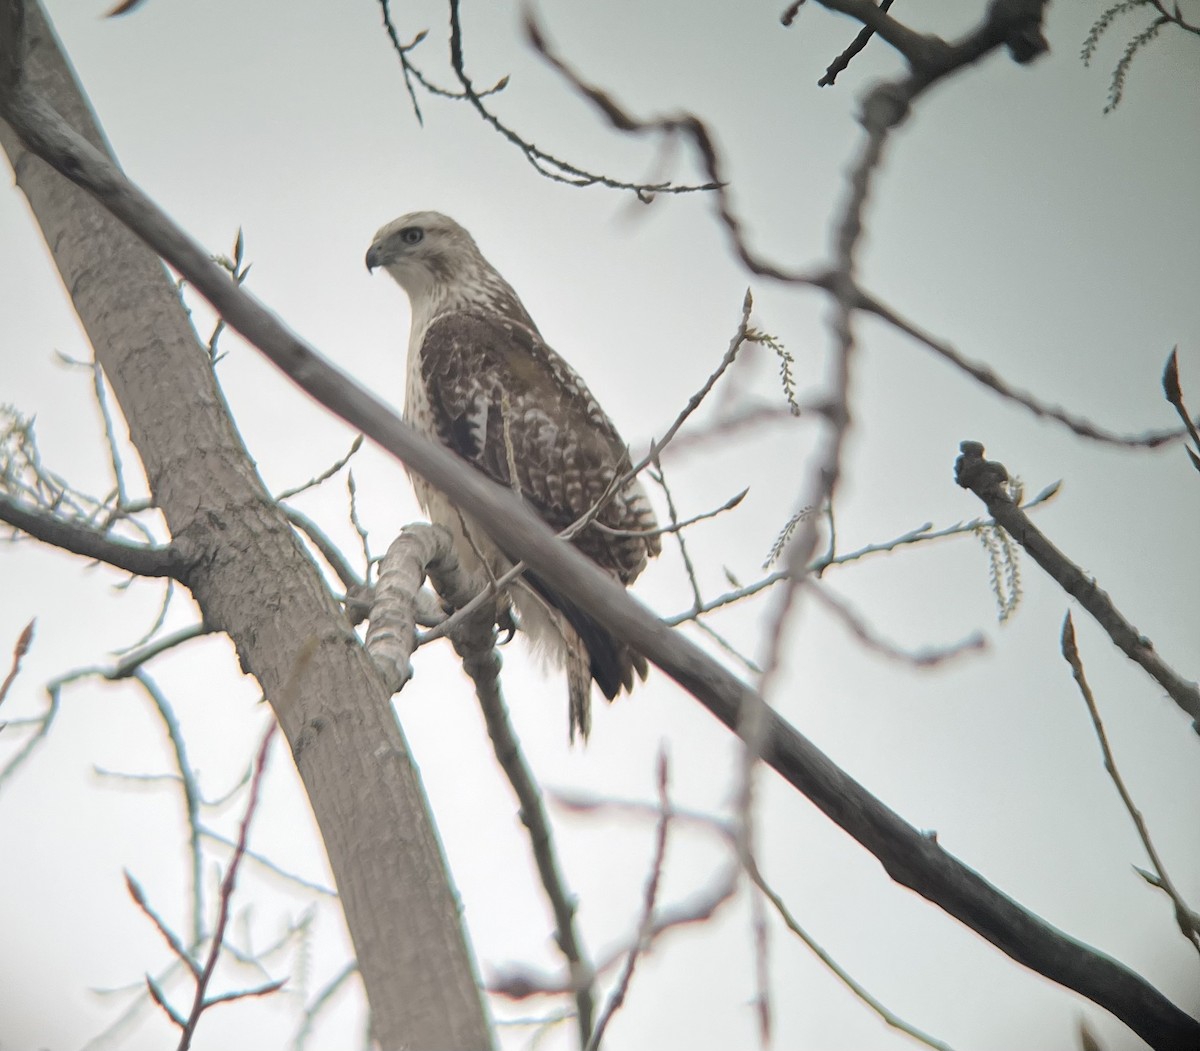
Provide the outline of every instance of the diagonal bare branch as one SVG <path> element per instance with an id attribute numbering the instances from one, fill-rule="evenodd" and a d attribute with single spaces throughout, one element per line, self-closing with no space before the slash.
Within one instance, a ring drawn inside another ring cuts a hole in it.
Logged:
<path id="1" fill-rule="evenodd" d="M 657 780 L 659 799 L 659 812 L 655 837 L 654 851 L 644 889 L 642 907 L 635 938 L 627 954 L 617 983 L 605 1004 L 584 1051 L 598 1051 L 608 1024 L 623 1004 L 640 956 L 648 946 L 654 926 L 655 910 L 666 855 L 671 809 L 668 788 L 668 763 L 666 753 L 660 750 L 657 762 Z"/>
<path id="2" fill-rule="evenodd" d="M 1200 728 L 1200 685 L 1185 679 L 1159 656 L 1151 641 L 1124 617 L 1107 594 L 1039 530 L 1012 499 L 1008 487 L 1008 472 L 1002 464 L 984 459 L 984 446 L 979 442 L 963 441 L 956 465 L 956 478 L 959 485 L 971 491 L 983 502 L 997 523 L 1070 595 L 1075 598 L 1106 632 L 1117 647 L 1147 672 L 1192 719 Z"/>
<path id="3" fill-rule="evenodd" d="M 1200 951 L 1200 928 L 1195 921 L 1195 915 L 1170 877 L 1153 842 L 1143 816 L 1134 801 L 1119 771 L 1093 694 L 1087 681 L 1077 644 L 1072 617 L 1069 610 L 1064 619 L 1061 637 L 1061 650 L 1068 663 L 1087 707 L 1103 756 L 1105 769 L 1113 783 L 1133 823 L 1157 876 L 1157 884 L 1169 897 L 1175 909 L 1176 919 L 1181 933 Z"/>
<path id="4" fill-rule="evenodd" d="M 1151 431 L 1138 434 L 1122 434 L 1097 425 L 1077 414 L 1059 406 L 1049 404 L 1032 393 L 1008 382 L 988 366 L 969 359 L 949 343 L 929 334 L 885 304 L 864 292 L 860 292 L 860 306 L 864 311 L 873 314 L 940 356 L 980 384 L 1006 399 L 1022 406 L 1039 418 L 1052 420 L 1062 424 L 1078 436 L 1102 443 L 1131 447 L 1152 448 L 1177 441 L 1188 433 L 1183 429 Z"/>

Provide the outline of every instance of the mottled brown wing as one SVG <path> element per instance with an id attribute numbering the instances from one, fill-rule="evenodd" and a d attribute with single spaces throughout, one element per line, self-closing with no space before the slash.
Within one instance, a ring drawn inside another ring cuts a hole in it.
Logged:
<path id="1" fill-rule="evenodd" d="M 478 314 L 454 312 L 433 321 L 421 346 L 420 371 L 430 402 L 437 434 L 443 443 L 500 484 L 514 489 L 556 531 L 566 527 L 593 506 L 617 475 L 629 469 L 628 452 L 615 428 L 577 373 L 526 325 Z M 658 537 L 619 537 L 588 527 L 573 540 L 579 549 L 626 584 L 633 580 L 660 548 Z M 654 529 L 654 517 L 639 487 L 631 485 L 610 500 L 598 517 L 603 524 L 622 531 Z"/>

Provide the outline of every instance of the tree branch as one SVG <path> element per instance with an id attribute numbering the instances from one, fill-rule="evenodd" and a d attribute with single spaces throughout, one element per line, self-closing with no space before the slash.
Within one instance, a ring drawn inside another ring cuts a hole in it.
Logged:
<path id="1" fill-rule="evenodd" d="M 487 594 L 477 581 L 467 580 L 447 544 L 444 551 L 426 564 L 434 587 L 447 603 L 461 611 L 472 605 L 476 611 L 457 621 L 450 631 L 453 644 L 475 686 L 475 690 L 497 761 L 513 788 L 519 804 L 520 819 L 528 831 L 531 849 L 546 897 L 555 918 L 557 944 L 567 963 L 575 1002 L 580 1047 L 586 1048 L 594 1037 L 594 970 L 577 927 L 575 897 L 570 893 L 557 854 L 540 787 L 529 766 L 509 718 L 499 685 L 500 658 L 495 649 L 496 603 L 494 593 L 491 601 L 479 602 L 480 593 Z M 444 530 L 433 528 L 448 539 Z"/>
<path id="2" fill-rule="evenodd" d="M 877 34 L 903 56 L 914 69 L 930 65 L 934 55 L 944 55 L 949 46 L 939 38 L 915 32 L 886 13 L 891 4 L 877 5 L 871 0 L 820 0 L 822 6 L 855 19 L 863 24 L 871 34 Z M 789 8 L 782 19 L 785 25 L 790 24 L 795 15 L 795 9 Z"/>
<path id="3" fill-rule="evenodd" d="M 0 492 L 0 520 L 20 530 L 36 540 L 81 556 L 103 562 L 139 576 L 150 577 L 167 577 L 186 583 L 186 564 L 174 546 L 153 546 L 118 540 L 97 530 L 71 521 L 61 516 L 37 509 Z"/>
<path id="4" fill-rule="evenodd" d="M 848 67 L 853 58 L 863 50 L 875 34 L 875 29 L 870 26 L 864 26 L 851 43 L 827 68 L 825 73 L 817 82 L 820 87 L 831 86 L 835 83 L 837 76 Z M 894 0 L 882 0 L 879 6 L 880 13 L 887 13 Z"/>
<path id="5" fill-rule="evenodd" d="M 1151 837 L 1143 816 L 1134 801 L 1119 771 L 1093 694 L 1086 678 L 1076 640 L 1072 617 L 1069 610 L 1063 622 L 1060 645 L 1085 702 L 1103 755 L 1104 765 L 1133 823 L 1157 876 L 1157 884 L 1170 898 L 1175 908 L 1176 919 L 1181 932 L 1195 948 L 1200 949 L 1200 927 L 1196 923 L 1192 911 L 1169 876 Z"/>
<path id="6" fill-rule="evenodd" d="M 1152 431 L 1140 434 L 1122 434 L 1099 426 L 1068 410 L 1046 403 L 1033 394 L 1012 385 L 988 366 L 969 359 L 950 344 L 927 333 L 880 301 L 864 292 L 860 292 L 860 308 L 875 315 L 946 360 L 982 385 L 1004 398 L 1022 406 L 1039 418 L 1050 419 L 1062 424 L 1078 436 L 1097 442 L 1135 448 L 1154 448 L 1180 439 L 1189 433 L 1186 429 Z"/>
<path id="7" fill-rule="evenodd" d="M 424 582 L 429 561 L 449 550 L 449 534 L 438 527 L 407 527 L 391 544 L 380 563 L 378 580 L 374 590 L 365 645 L 382 676 L 389 695 L 399 692 L 412 676 L 410 659 L 416 643 L 416 597 Z"/>
<path id="8" fill-rule="evenodd" d="M 1008 472 L 1002 464 L 984 459 L 984 446 L 978 442 L 964 441 L 955 467 L 958 484 L 972 492 L 983 501 L 996 522 L 1070 595 L 1075 598 L 1106 632 L 1117 647 L 1146 671 L 1192 719 L 1200 733 L 1200 686 L 1184 679 L 1158 655 L 1149 639 L 1141 633 L 1121 614 L 1107 594 L 1044 535 L 1012 499 L 1008 490 Z"/>

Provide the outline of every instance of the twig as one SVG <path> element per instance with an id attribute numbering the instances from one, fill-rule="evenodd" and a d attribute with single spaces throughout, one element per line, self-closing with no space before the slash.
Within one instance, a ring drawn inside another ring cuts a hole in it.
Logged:
<path id="1" fill-rule="evenodd" d="M 700 429 L 684 435 L 676 436 L 670 448 L 661 452 L 676 456 L 723 440 L 740 433 L 818 411 L 820 407 L 813 403 L 796 402 L 800 412 L 794 412 L 790 406 L 785 408 L 770 404 L 753 404 L 743 410 L 716 420 Z"/>
<path id="2" fill-rule="evenodd" d="M 138 667 L 131 675 L 140 684 L 151 701 L 165 728 L 172 750 L 183 796 L 188 834 L 188 845 L 191 873 L 192 921 L 191 944 L 198 947 L 203 937 L 204 910 L 202 872 L 202 851 L 200 843 L 200 815 L 201 795 L 194 770 L 188 758 L 185 738 L 173 709 L 166 697 L 144 669 Z"/>
<path id="3" fill-rule="evenodd" d="M 668 527 L 674 535 L 679 548 L 680 554 L 694 599 L 694 605 L 698 606 L 703 601 L 694 565 L 689 553 L 672 494 L 661 468 L 661 464 L 657 464 L 659 470 L 651 472 L 651 478 L 658 484 L 662 491 L 667 504 L 670 525 Z"/>
<path id="4" fill-rule="evenodd" d="M 980 517 L 935 530 L 930 522 L 890 540 L 866 545 L 851 552 L 831 557 L 826 556 L 813 563 L 809 570 L 816 576 L 821 577 L 827 568 L 851 564 L 873 555 L 892 552 L 900 547 L 974 532 L 983 527 L 995 525 L 994 518 Z M 691 610 L 663 618 L 664 624 L 677 625 L 727 605 L 752 597 L 786 579 L 789 571 L 785 570 L 772 573 L 751 584 L 739 587 L 704 603 L 699 610 Z M 1057 496 L 1060 484 L 1056 482 L 1046 488 L 1035 497 L 1021 505 L 1022 509 L 1029 510 Z"/>
<path id="5" fill-rule="evenodd" d="M 958 642 L 942 646 L 924 648 L 912 651 L 904 649 L 880 637 L 854 609 L 825 585 L 813 581 L 809 592 L 836 615 L 865 647 L 890 659 L 907 663 L 919 668 L 933 667 L 963 655 L 968 652 L 986 649 L 986 639 L 977 632 Z"/>
<path id="6" fill-rule="evenodd" d="M 428 84 L 420 72 L 410 61 L 408 56 L 427 36 L 427 30 L 421 30 L 409 44 L 402 44 L 392 18 L 390 8 L 390 0 L 379 0 L 384 28 L 400 60 L 403 79 L 418 123 L 423 127 L 424 121 L 412 81 L 416 80 L 433 93 L 440 94 L 449 94 Z"/>
<path id="7" fill-rule="evenodd" d="M 363 434 L 355 437 L 349 450 L 344 456 L 318 475 L 305 482 L 276 494 L 274 498 L 278 503 L 318 486 L 341 471 L 359 450 L 363 442 Z"/>
<path id="8" fill-rule="evenodd" d="M 197 982 L 191 1012 L 181 1035 L 178 1051 L 187 1051 L 202 1012 L 214 1003 L 226 1001 L 230 996 L 206 999 L 208 985 L 216 968 L 228 923 L 230 906 L 241 861 L 246 851 L 250 823 L 257 808 L 262 778 L 270 745 L 278 724 L 272 721 L 265 733 L 255 761 L 246 811 L 241 823 L 237 844 L 220 887 L 218 917 L 212 936 L 210 950 Z M 257 989 L 245 991 L 242 995 L 260 995 L 277 990 L 284 983 L 280 981 Z"/>
<path id="9" fill-rule="evenodd" d="M 828 289 L 835 302 L 830 324 L 835 347 L 825 419 L 828 423 L 824 446 L 798 505 L 804 507 L 833 507 L 841 474 L 842 455 L 851 421 L 850 406 L 852 367 L 856 349 L 854 318 L 856 305 L 856 264 L 870 190 L 891 130 L 904 119 L 904 108 L 886 105 L 888 91 L 917 93 L 919 89 L 912 77 L 906 84 L 877 86 L 865 102 L 860 120 L 866 135 L 848 177 L 849 193 L 836 224 L 834 258 L 830 273 L 832 283 Z M 776 595 L 776 610 L 771 618 L 759 687 L 765 703 L 779 668 L 788 624 L 803 585 L 807 582 L 807 567 L 813 555 L 818 537 L 815 519 L 802 519 L 787 552 L 787 577 L 781 594 Z M 868 22 L 884 33 L 878 22 Z"/>
<path id="10" fill-rule="evenodd" d="M 1150 885 L 1158 889 L 1163 890 L 1164 888 L 1162 879 L 1156 874 L 1148 871 L 1138 866 L 1132 866 L 1135 872 L 1145 881 Z M 1200 930 L 1200 912 L 1190 909 L 1188 911 L 1188 920 L 1191 926 L 1196 930 Z"/>
<path id="11" fill-rule="evenodd" d="M 758 1024 L 760 1045 L 765 1051 L 770 1046 L 772 1030 L 772 1011 L 770 974 L 769 931 L 761 898 L 757 895 L 751 895 L 749 903 L 754 946 L 756 990 L 754 1000 Z"/>
<path id="12" fill-rule="evenodd" d="M 203 965 L 195 958 L 152 908 L 140 886 L 130 874 L 126 873 L 126 885 L 133 900 L 165 939 L 178 961 L 190 971 L 196 986 L 191 1009 L 186 1017 L 171 1005 L 159 981 L 149 974 L 145 974 L 145 984 L 152 999 L 181 1031 L 177 1051 L 188 1051 L 202 1013 L 212 1006 L 245 998 L 266 995 L 281 988 L 285 980 L 272 981 L 257 987 L 207 997 L 207 990 L 223 947 L 237 872 L 246 848 L 249 825 L 258 804 L 260 787 L 268 750 L 277 724 L 272 722 L 265 733 L 255 761 L 246 812 L 241 823 L 238 840 L 220 889 L 218 915 L 208 954 Z M 199 935 L 194 944 L 199 945 Z"/>
<path id="13" fill-rule="evenodd" d="M 712 919 L 723 906 L 732 900 L 737 890 L 740 867 L 732 862 L 690 898 L 656 910 L 648 936 L 642 940 L 641 956 L 648 955 L 661 938 L 680 928 L 706 923 Z M 511 1000 L 519 1000 L 533 996 L 554 995 L 573 992 L 570 982 L 515 969 L 496 975 L 487 985 L 488 991 Z M 625 961 L 637 940 L 636 933 L 626 944 L 609 952 L 596 964 L 596 974 L 603 975 Z"/>
<path id="14" fill-rule="evenodd" d="M 878 1014 L 887 1024 L 940 1051 L 952 1051 L 949 1047 L 905 1022 L 886 1008 L 860 984 L 799 924 L 781 897 L 767 882 L 754 858 L 749 858 L 745 870 L 750 879 L 777 911 L 785 923 L 835 976 L 841 981 L 867 1006 Z M 555 795 L 555 803 L 582 814 L 620 813 L 646 819 L 658 819 L 660 806 L 637 800 L 595 799 L 583 796 L 560 793 Z M 735 845 L 738 834 L 734 822 L 703 812 L 672 806 L 670 819 L 677 825 L 681 823 L 715 835 L 731 846 Z"/>
<path id="15" fill-rule="evenodd" d="M 56 351 L 56 358 L 69 367 L 87 371 L 92 384 L 94 398 L 100 411 L 115 489 L 101 505 L 112 503 L 108 522 L 120 515 L 129 503 L 124 480 L 123 469 L 116 440 L 115 427 L 108 401 L 103 370 L 94 354 L 89 360 L 79 359 L 60 351 Z"/>
<path id="16" fill-rule="evenodd" d="M 611 499 L 652 463 L 657 463 L 663 450 L 669 446 L 685 422 L 707 397 L 721 377 L 733 363 L 743 345 L 753 337 L 748 325 L 753 303 L 751 292 L 748 288 L 743 299 L 741 319 L 737 329 L 722 360 L 697 391 L 693 393 L 661 438 L 650 443 L 650 448 L 643 458 L 631 466 L 622 474 L 615 474 L 603 493 L 585 513 L 558 534 L 560 538 L 569 540 L 594 521 Z"/>
<path id="17" fill-rule="evenodd" d="M 179 775 L 167 773 L 136 773 L 111 769 L 93 762 L 92 767 L 92 772 L 99 777 L 136 784 L 153 784 L 166 783 L 172 785 L 178 784 L 179 780 Z"/>
<path id="18" fill-rule="evenodd" d="M 106 442 L 108 448 L 116 492 L 117 507 L 122 508 L 127 504 L 128 496 L 125 483 L 123 466 L 117 444 L 114 423 L 106 394 L 103 372 L 98 360 L 94 358 L 90 363 L 95 397 L 101 413 Z"/>
<path id="19" fill-rule="evenodd" d="M 248 848 L 244 852 L 245 859 L 254 862 L 270 873 L 301 888 L 326 897 L 338 898 L 337 891 L 325 885 L 306 878 L 283 868 L 266 856 Z M 200 825 L 200 835 L 230 848 L 236 848 L 236 841 L 204 825 Z"/>
<path id="20" fill-rule="evenodd" d="M 1169 10 L 1163 0 L 1150 0 L 1150 2 L 1166 19 L 1185 31 L 1200 36 L 1200 23 L 1194 24 L 1183 18 L 1177 2 L 1173 4 L 1173 9 Z"/>
<path id="21" fill-rule="evenodd" d="M 1015 503 L 1008 492 L 1008 472 L 1002 464 L 984 459 L 984 446 L 979 442 L 965 441 L 960 444 L 961 453 L 956 462 L 956 479 L 959 485 L 973 492 L 986 506 L 998 525 L 1005 529 L 1040 566 L 1099 623 L 1117 647 L 1146 671 L 1200 727 L 1200 690 L 1196 683 L 1185 680 L 1159 657 L 1150 640 L 1136 629 L 1120 612 L 1109 597 L 1097 584 L 1050 542 Z"/>
<path id="22" fill-rule="evenodd" d="M 459 0 L 449 0 L 451 31 L 450 41 L 451 63 L 467 99 L 485 121 L 506 139 L 521 150 L 535 170 L 551 180 L 577 186 L 602 185 L 612 188 L 632 191 L 643 201 L 658 193 L 681 194 L 715 189 L 711 183 L 698 185 L 676 185 L 671 183 L 643 184 L 617 180 L 605 175 L 587 171 L 547 153 L 521 137 L 500 121 L 481 101 L 485 93 L 478 92 L 466 72 L 463 53 L 461 20 L 459 12 Z"/>
<path id="23" fill-rule="evenodd" d="M 359 518 L 356 499 L 357 488 L 352 469 L 347 475 L 347 490 L 349 502 L 349 516 L 352 526 L 359 537 L 364 558 L 365 572 L 365 582 L 369 584 L 371 579 L 371 572 L 374 561 L 370 551 L 369 534 Z"/>
<path id="24" fill-rule="evenodd" d="M 1022 406 L 1038 418 L 1048 419 L 1061 423 L 1076 435 L 1096 442 L 1134 448 L 1153 448 L 1179 440 L 1188 432 L 1182 429 L 1150 431 L 1139 434 L 1123 434 L 1101 427 L 1078 415 L 1060 407 L 1048 404 L 1030 392 L 1008 383 L 988 366 L 969 360 L 948 343 L 938 339 L 902 317 L 891 308 L 864 292 L 859 292 L 861 309 L 878 317 L 934 352 L 979 383 L 1006 399 Z"/>
<path id="25" fill-rule="evenodd" d="M 134 902 L 149 919 L 166 942 L 174 955 L 191 973 L 196 980 L 200 977 L 201 969 L 188 950 L 150 904 L 140 883 L 126 870 L 124 874 L 127 889 Z M 147 979 L 152 994 L 161 1007 L 169 1010 L 169 1005 L 165 999 L 155 995 L 157 983 L 152 981 L 147 974 Z"/>
<path id="26" fill-rule="evenodd" d="M 712 625 L 696 617 L 692 622 L 699 630 L 711 638 L 724 650 L 736 659 L 750 672 L 755 675 L 761 675 L 762 669 L 754 660 L 742 652 L 730 641 L 714 629 Z"/>
<path id="27" fill-rule="evenodd" d="M 7 725 L 14 727 L 35 726 L 35 732 L 16 755 L 0 771 L 0 787 L 47 735 L 60 706 L 61 691 L 64 686 L 94 675 L 114 682 L 135 675 L 145 662 L 177 645 L 206 633 L 211 630 L 201 624 L 184 628 L 123 656 L 111 667 L 94 666 L 74 669 L 50 681 L 46 687 L 50 702 L 42 715 L 27 719 L 10 720 Z"/>
<path id="28" fill-rule="evenodd" d="M 245 241 L 243 228 L 239 227 L 236 233 L 231 257 L 220 255 L 214 256 L 214 260 L 227 271 L 236 284 L 240 286 L 245 282 L 252 267 L 252 263 L 243 267 Z M 206 346 L 211 363 L 214 368 L 226 355 L 225 353 L 217 354 L 218 342 L 226 327 L 225 319 L 218 316 L 208 340 Z"/>
<path id="29" fill-rule="evenodd" d="M 140 648 L 148 644 L 165 623 L 174 594 L 175 581 L 170 577 L 164 578 L 165 584 L 162 597 L 158 610 L 150 627 L 138 638 L 131 643 L 117 648 L 113 652 L 119 656 Z M 122 589 L 131 586 L 136 577 L 131 577 L 117 587 Z"/>
<path id="30" fill-rule="evenodd" d="M 1177 923 L 1182 934 L 1200 952 L 1200 930 L 1194 923 L 1192 911 L 1170 878 L 1154 845 L 1142 814 L 1134 802 L 1120 774 L 1092 692 L 1086 678 L 1077 645 L 1072 617 L 1069 610 L 1064 619 L 1061 637 L 1061 649 L 1064 657 L 1071 666 L 1072 673 L 1087 707 L 1103 756 L 1105 769 L 1117 790 L 1130 817 L 1158 878 L 1160 887 L 1170 898 L 1174 906 Z"/>
<path id="31" fill-rule="evenodd" d="M 364 581 L 355 571 L 340 550 L 316 523 L 305 514 L 285 504 L 280 504 L 281 508 L 291 523 L 295 526 L 308 538 L 330 567 L 348 592 L 364 587 Z"/>
<path id="32" fill-rule="evenodd" d="M 927 37 L 908 28 L 886 14 L 890 3 L 875 4 L 872 0 L 820 0 L 822 6 L 849 16 L 863 23 L 873 34 L 877 33 L 901 54 L 914 69 L 930 64 L 937 57 L 945 61 L 945 54 L 950 47 L 936 38 Z M 781 23 L 786 27 L 791 25 L 804 1 L 800 0 L 791 4 L 781 17 Z"/>
<path id="33" fill-rule="evenodd" d="M 184 643 L 211 633 L 212 629 L 203 622 L 185 627 L 144 644 L 140 648 L 122 654 L 117 662 L 107 671 L 97 670 L 104 678 L 115 681 L 129 677 L 142 665 L 154 658 Z"/>
<path id="34" fill-rule="evenodd" d="M 638 183 L 615 179 L 601 173 L 589 171 L 542 150 L 503 122 L 486 106 L 484 99 L 505 89 L 509 79 L 506 75 L 489 88 L 478 89 L 466 71 L 462 29 L 458 0 L 449 0 L 451 66 L 461 87 L 461 91 L 451 91 L 434 85 L 409 58 L 410 54 L 426 37 L 428 31 L 422 31 L 408 44 L 402 44 L 391 16 L 389 0 L 379 0 L 386 32 L 400 61 L 406 88 L 418 122 L 423 125 L 424 121 L 414 87 L 416 82 L 433 96 L 470 103 L 485 122 L 520 151 L 539 174 L 553 181 L 575 186 L 601 185 L 615 189 L 632 191 L 644 202 L 658 193 L 680 194 L 711 189 L 708 185 L 677 185 L 670 182 Z"/>
<path id="35" fill-rule="evenodd" d="M 998 47 L 1005 46 L 1018 62 L 1028 62 L 1048 48 L 1039 28 L 1044 3 L 1037 0 L 999 2 L 992 5 L 983 23 L 954 45 L 912 31 L 878 9 L 870 0 L 821 0 L 826 7 L 851 15 L 869 26 L 907 58 L 913 71 L 903 90 L 894 98 L 895 104 L 875 108 L 892 112 L 895 121 L 903 118 L 911 101 L 934 82 L 975 62 Z M 680 134 L 692 144 L 713 189 L 717 212 L 729 235 L 735 254 L 751 272 L 777 281 L 834 290 L 836 274 L 830 271 L 789 270 L 752 251 L 745 237 L 743 224 L 734 210 L 712 135 L 701 120 L 689 113 L 647 120 L 634 118 L 603 91 L 585 82 L 551 47 L 537 20 L 526 12 L 526 33 L 532 47 L 579 92 L 589 99 L 616 129 L 633 133 L 652 131 Z"/>
<path id="36" fill-rule="evenodd" d="M 555 941 L 566 960 L 574 993 L 580 1043 L 584 1047 L 593 1032 L 594 1000 L 594 968 L 589 959 L 576 924 L 576 905 L 562 872 L 540 790 L 530 770 L 508 716 L 507 709 L 497 690 L 477 692 L 496 757 L 511 785 L 520 805 L 520 818 L 528 831 L 531 849 L 543 888 L 555 919 L 556 933 Z"/>
<path id="37" fill-rule="evenodd" d="M 604 1006 L 586 1047 L 586 1051 L 598 1051 L 608 1024 L 624 1002 L 641 952 L 647 944 L 652 929 L 655 907 L 664 864 L 670 819 L 670 802 L 668 792 L 668 765 L 666 753 L 660 750 L 657 765 L 657 781 L 659 800 L 659 817 L 656 829 L 654 851 L 643 894 L 643 902 L 635 940 L 628 953 L 618 981 Z"/>
<path id="38" fill-rule="evenodd" d="M 22 660 L 28 651 L 32 641 L 36 622 L 36 618 L 29 621 L 18 637 L 14 644 L 10 669 L 0 686 L 0 705 L 6 699 L 8 692 L 19 673 Z"/>
<path id="39" fill-rule="evenodd" d="M 861 1002 L 873 1011 L 888 1025 L 902 1032 L 935 1051 L 954 1051 L 950 1046 L 906 1022 L 896 1015 L 857 981 L 831 956 L 795 918 L 780 895 L 767 883 L 757 865 L 752 863 L 747 871 L 754 884 L 772 905 L 786 925 L 839 981 L 843 983 Z"/>
<path id="40" fill-rule="evenodd" d="M 648 530 L 617 529 L 606 525 L 598 520 L 592 523 L 592 527 L 610 536 L 647 537 L 677 533 L 697 523 L 714 518 L 725 512 L 736 508 L 744 499 L 749 492 L 749 488 L 745 488 L 718 507 L 683 520 L 672 520 L 668 525 Z M 654 479 L 662 485 L 660 467 L 659 475 Z"/>
<path id="41" fill-rule="evenodd" d="M 1177 348 L 1172 350 L 1164 370 L 1162 381 L 1165 397 L 1183 421 L 1186 430 L 1195 446 L 1195 451 L 1185 446 L 1186 451 L 1193 466 L 1200 472 L 1200 433 L 1184 403 L 1179 376 Z"/>
<path id="42" fill-rule="evenodd" d="M 750 314 L 753 308 L 753 297 L 749 287 L 744 296 L 739 324 L 721 361 L 700 387 L 691 396 L 661 437 L 652 442 L 650 450 L 640 463 L 642 468 L 654 462 L 671 442 L 692 413 L 699 407 L 720 379 L 736 359 L 742 347 L 748 339 Z M 641 471 L 635 467 L 628 474 L 634 476 Z"/>
<path id="43" fill-rule="evenodd" d="M 863 50 L 877 31 L 870 25 L 863 27 L 851 43 L 828 67 L 825 73 L 818 81 L 818 87 L 830 86 L 834 84 L 838 75 L 846 69 L 855 56 Z M 889 10 L 895 0 L 883 0 L 879 5 L 879 12 L 885 12 Z"/>
<path id="44" fill-rule="evenodd" d="M 313 1000 L 304 1007 L 301 1024 L 293 1039 L 293 1051 L 302 1051 L 314 1025 L 321 1012 L 334 996 L 358 971 L 357 962 L 352 960 L 344 966 L 334 977 L 330 979 Z"/>
<path id="45" fill-rule="evenodd" d="M 287 982 L 286 978 L 268 982 L 256 987 L 219 994 L 206 1000 L 205 1004 L 206 1008 L 222 1003 L 231 1002 L 247 998 L 259 997 L 273 993 L 282 988 Z"/>
<path id="46" fill-rule="evenodd" d="M 574 88 L 595 106 L 617 130 L 634 133 L 649 131 L 679 135 L 690 142 L 708 178 L 718 213 L 729 234 L 736 255 L 753 273 L 788 283 L 825 287 L 827 276 L 814 272 L 784 268 L 751 251 L 745 239 L 743 224 L 733 208 L 728 186 L 721 171 L 721 161 L 711 133 L 703 121 L 689 113 L 645 120 L 635 118 L 608 94 L 583 80 L 551 46 L 543 30 L 531 11 L 527 10 L 525 16 L 525 32 L 531 47 Z"/>
<path id="47" fill-rule="evenodd" d="M 167 1016 L 177 1027 L 186 1032 L 188 1020 L 171 1005 L 164 990 L 156 979 L 150 975 L 145 974 L 145 983 L 151 999 Z"/>
<path id="48" fill-rule="evenodd" d="M 0 770 L 0 789 L 47 737 L 60 708 L 60 688 L 52 683 L 47 685 L 48 704 L 41 714 L 33 718 L 8 720 L 4 725 L 9 728 L 26 727 L 33 727 L 33 731 L 17 751 Z"/>

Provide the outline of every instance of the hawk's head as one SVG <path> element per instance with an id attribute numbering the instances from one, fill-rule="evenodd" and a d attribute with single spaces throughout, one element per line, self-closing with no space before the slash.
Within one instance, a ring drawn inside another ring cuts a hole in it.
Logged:
<path id="1" fill-rule="evenodd" d="M 436 288 L 468 278 L 481 267 L 488 267 L 468 232 L 447 216 L 431 211 L 408 213 L 392 221 L 378 231 L 366 255 L 366 264 L 369 270 L 382 266 L 406 292 L 414 302 L 425 297 Z"/>
<path id="2" fill-rule="evenodd" d="M 503 315 L 535 332 L 536 328 L 513 290 L 484 258 L 469 233 L 449 217 L 433 211 L 422 211 L 407 214 L 385 225 L 376 235 L 366 255 L 366 264 L 369 270 L 382 266 L 405 291 L 412 306 L 412 333 L 418 337 L 433 317 L 451 310 L 478 310 Z"/>

